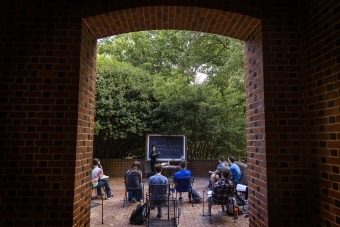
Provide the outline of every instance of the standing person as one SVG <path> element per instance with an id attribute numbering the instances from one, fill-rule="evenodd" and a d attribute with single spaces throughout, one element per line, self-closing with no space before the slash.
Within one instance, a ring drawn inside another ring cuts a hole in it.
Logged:
<path id="1" fill-rule="evenodd" d="M 174 174 L 173 180 L 175 185 L 174 189 L 175 187 L 176 189 L 176 180 L 177 180 L 182 177 L 191 177 L 191 171 L 186 169 L 186 165 L 185 161 L 181 161 L 180 164 L 180 170 Z M 182 196 L 182 192 L 180 192 L 179 202 L 183 200 Z"/>
<path id="2" fill-rule="evenodd" d="M 235 160 L 233 156 L 231 156 L 228 158 L 228 162 L 230 166 L 229 170 L 230 172 L 230 180 L 234 183 L 232 184 L 237 185 L 240 181 L 241 176 L 241 172 L 240 169 L 236 163 L 235 162 L 234 164 Z"/>
<path id="3" fill-rule="evenodd" d="M 150 163 L 151 167 L 151 171 L 154 172 L 155 172 L 155 171 L 154 167 L 156 163 L 156 159 L 160 153 L 161 152 L 157 152 L 156 150 L 156 146 L 155 145 L 151 145 L 151 150 L 149 154 L 149 158 L 151 159 Z"/>
<path id="4" fill-rule="evenodd" d="M 140 189 L 137 191 L 133 191 L 131 194 L 131 199 L 134 203 L 143 199 L 142 181 L 142 172 L 140 169 L 140 162 L 136 161 L 135 160 L 132 164 L 131 168 L 126 172 L 126 175 L 139 175 L 139 176 L 138 180 L 136 177 L 135 182 L 126 182 L 127 184 L 132 185 L 139 185 Z M 129 196 L 130 198 L 130 194 L 129 192 Z M 128 184 L 131 183 L 133 184 Z"/>
<path id="5" fill-rule="evenodd" d="M 162 167 L 162 165 L 160 164 L 155 164 L 154 166 L 156 173 L 157 174 L 151 177 L 150 177 L 148 182 L 149 186 L 152 185 L 166 185 L 168 184 L 168 180 L 165 176 L 161 175 Z M 161 219 L 162 215 L 161 207 L 156 207 L 158 208 L 158 212 L 156 217 L 157 219 Z M 162 196 L 166 197 L 166 194 L 162 195 L 156 195 L 158 196 Z"/>
<path id="6" fill-rule="evenodd" d="M 226 163 L 225 164 L 225 160 L 224 156 L 220 156 L 218 159 L 219 163 L 215 171 L 209 171 L 210 174 L 211 172 L 211 176 L 210 181 L 208 187 L 208 188 L 212 188 L 212 187 L 216 181 L 217 182 L 221 177 L 221 173 L 223 169 L 228 169 L 228 167 Z"/>
<path id="7" fill-rule="evenodd" d="M 92 176 L 91 180 L 93 185 L 93 188 L 97 188 L 97 194 L 98 196 L 102 196 L 101 187 L 104 186 L 105 186 L 105 190 L 107 194 L 107 198 L 108 200 L 112 198 L 113 196 L 111 193 L 110 185 L 108 180 L 103 180 L 99 179 L 103 176 L 103 171 L 98 165 L 98 159 L 93 159 L 93 165 L 94 167 L 92 171 Z"/>

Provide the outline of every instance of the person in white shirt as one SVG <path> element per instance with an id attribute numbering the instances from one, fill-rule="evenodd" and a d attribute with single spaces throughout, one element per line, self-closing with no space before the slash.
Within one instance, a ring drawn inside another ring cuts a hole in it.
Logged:
<path id="1" fill-rule="evenodd" d="M 108 200 L 112 198 L 113 196 L 111 193 L 111 191 L 110 184 L 108 180 L 101 180 L 102 175 L 103 177 L 103 172 L 102 168 L 99 167 L 98 164 L 99 159 L 95 159 L 97 158 L 93 159 L 93 166 L 91 182 L 92 182 L 93 188 L 97 188 L 97 196 L 102 196 L 101 187 L 105 186 L 106 195 L 107 193 L 107 198 Z"/>

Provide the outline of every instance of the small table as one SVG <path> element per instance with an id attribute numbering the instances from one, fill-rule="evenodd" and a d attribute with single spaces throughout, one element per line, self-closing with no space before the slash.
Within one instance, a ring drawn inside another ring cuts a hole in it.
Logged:
<path id="1" fill-rule="evenodd" d="M 180 168 L 179 166 L 175 166 L 169 165 L 167 166 L 162 166 L 162 169 L 167 170 L 168 170 L 169 176 L 168 178 L 172 178 L 173 174 L 172 173 L 173 170 L 181 169 Z"/>

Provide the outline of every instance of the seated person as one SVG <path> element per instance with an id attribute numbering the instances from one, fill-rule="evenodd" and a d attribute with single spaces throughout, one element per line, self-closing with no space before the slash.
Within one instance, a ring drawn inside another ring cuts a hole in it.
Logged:
<path id="1" fill-rule="evenodd" d="M 233 183 L 236 186 L 240 181 L 241 176 L 241 172 L 239 166 L 236 164 L 233 156 L 231 156 L 228 158 L 228 162 L 230 166 L 229 170 L 230 172 L 230 179 Z"/>
<path id="2" fill-rule="evenodd" d="M 220 156 L 218 160 L 219 162 L 219 163 L 215 171 L 210 171 L 211 175 L 210 181 L 208 187 L 209 188 L 211 189 L 212 185 L 221 178 L 221 171 L 224 169 L 228 169 L 228 166 L 226 165 L 224 156 Z"/>
<path id="3" fill-rule="evenodd" d="M 143 199 L 142 181 L 142 172 L 140 169 L 140 162 L 136 161 L 135 160 L 132 164 L 131 168 L 126 172 L 126 176 L 129 175 L 138 175 L 140 176 L 138 180 L 138 182 L 135 182 L 131 185 L 139 185 L 140 187 L 139 191 L 132 191 L 131 199 L 134 203 Z M 125 180 L 127 181 L 127 177 Z M 130 198 L 130 194 L 129 192 L 129 196 Z M 125 183 L 128 184 L 128 182 Z"/>
<path id="4" fill-rule="evenodd" d="M 221 172 L 221 179 L 214 184 L 212 189 L 212 193 L 211 197 L 208 198 L 208 210 L 207 215 L 211 215 L 211 206 L 215 204 L 221 204 L 222 209 L 222 213 L 225 213 L 225 205 L 228 203 L 229 197 L 232 192 L 233 188 L 233 184 L 228 180 L 227 179 L 229 176 L 229 170 L 224 168 Z"/>
<path id="5" fill-rule="evenodd" d="M 101 164 L 100 165 L 100 160 L 98 158 L 94 158 L 95 161 L 96 159 L 98 163 L 98 167 L 102 170 L 102 174 L 104 175 L 103 170 L 103 168 Z M 97 197 L 101 196 L 99 195 L 101 194 L 98 195 L 97 193 Z M 94 168 L 95 168 L 94 164 L 93 167 Z"/>
<path id="6" fill-rule="evenodd" d="M 103 180 L 99 179 L 103 176 L 103 171 L 98 165 L 98 159 L 94 158 L 96 159 L 93 159 L 93 165 L 94 167 L 92 171 L 92 176 L 91 180 L 92 182 L 93 188 L 97 188 L 97 196 L 102 196 L 101 187 L 104 186 L 107 194 L 107 198 L 108 200 L 112 198 L 113 196 L 111 193 L 110 185 L 108 180 Z"/>
<path id="7" fill-rule="evenodd" d="M 191 177 L 191 172 L 190 170 L 186 170 L 186 163 L 185 161 L 181 161 L 180 164 L 180 170 L 174 174 L 173 181 L 175 185 L 174 189 L 175 188 L 176 190 L 176 180 L 182 177 Z M 180 192 L 179 202 L 180 200 L 181 202 L 183 198 L 182 197 L 182 192 Z"/>
<path id="8" fill-rule="evenodd" d="M 103 168 L 101 164 L 100 165 L 100 160 L 97 158 L 93 158 L 98 161 L 98 167 L 102 169 L 103 172 Z M 94 169 L 94 166 L 93 167 Z"/>
<path id="9" fill-rule="evenodd" d="M 162 165 L 160 164 L 155 164 L 154 167 L 154 169 L 156 173 L 156 175 L 150 177 L 148 181 L 148 184 L 151 185 L 164 185 L 168 184 L 168 180 L 165 176 L 161 175 L 162 167 Z M 162 215 L 161 207 L 156 207 L 158 208 L 157 219 L 161 219 Z M 166 196 L 165 194 L 164 196 Z"/>

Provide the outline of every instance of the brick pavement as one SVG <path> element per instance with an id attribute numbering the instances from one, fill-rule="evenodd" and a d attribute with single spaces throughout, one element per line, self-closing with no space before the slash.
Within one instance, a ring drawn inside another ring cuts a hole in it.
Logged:
<path id="1" fill-rule="evenodd" d="M 91 216 L 90 226 L 115 226 L 117 227 L 134 226 L 129 223 L 129 217 L 138 204 L 129 202 L 123 209 L 123 201 L 125 189 L 123 181 L 123 177 L 120 178 L 111 178 L 110 183 L 114 198 L 110 200 L 104 200 L 104 225 L 101 224 L 101 206 L 97 206 L 91 209 Z M 244 214 L 239 216 L 235 224 L 232 216 L 226 216 L 218 214 L 219 206 L 212 206 L 212 223 L 210 226 L 209 216 L 203 216 L 202 211 L 203 203 L 199 204 L 194 204 L 194 208 L 188 201 L 187 193 L 184 193 L 183 202 L 178 202 L 178 207 L 181 207 L 182 212 L 179 222 L 179 227 L 195 227 L 214 226 L 218 227 L 223 226 L 248 227 L 249 223 L 248 218 L 245 218 Z M 193 187 L 202 197 L 203 191 L 208 182 L 208 178 L 199 177 L 195 177 L 195 181 Z M 151 217 L 155 218 L 157 211 L 156 209 L 150 212 Z M 93 202 L 100 202 L 100 199 L 94 199 Z M 147 184 L 145 184 L 145 190 L 144 195 L 147 190 Z M 207 203 L 205 203 L 205 212 L 207 209 Z M 245 213 L 247 213 L 247 206 L 245 206 Z M 147 183 L 147 178 L 143 180 Z M 93 190 L 93 196 L 96 194 Z"/>

